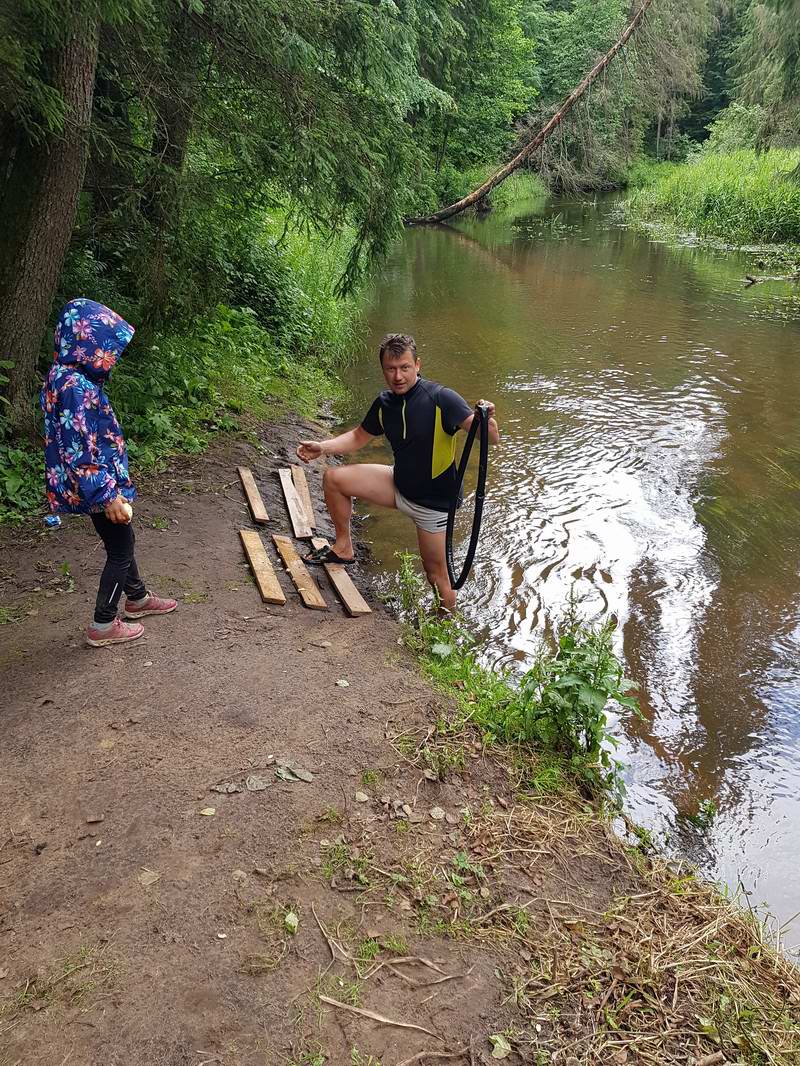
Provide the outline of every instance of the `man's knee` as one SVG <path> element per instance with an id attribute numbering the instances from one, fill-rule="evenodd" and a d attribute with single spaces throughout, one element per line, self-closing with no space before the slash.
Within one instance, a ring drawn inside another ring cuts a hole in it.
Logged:
<path id="1" fill-rule="evenodd" d="M 342 476 L 344 471 L 342 466 L 330 466 L 325 469 L 323 476 L 323 489 L 333 489 L 337 491 L 341 491 Z"/>

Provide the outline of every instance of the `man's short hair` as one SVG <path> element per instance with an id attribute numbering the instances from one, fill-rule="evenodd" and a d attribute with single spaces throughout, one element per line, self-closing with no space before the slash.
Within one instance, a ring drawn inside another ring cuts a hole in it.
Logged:
<path id="1" fill-rule="evenodd" d="M 380 345 L 379 358 L 382 365 L 384 355 L 387 354 L 395 358 L 401 357 L 406 351 L 410 351 L 416 361 L 416 346 L 414 337 L 410 335 L 398 333 L 388 333 L 383 338 Z"/>

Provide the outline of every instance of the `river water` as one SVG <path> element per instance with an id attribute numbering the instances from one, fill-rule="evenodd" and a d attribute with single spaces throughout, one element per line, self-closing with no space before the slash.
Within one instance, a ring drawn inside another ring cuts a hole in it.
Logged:
<path id="1" fill-rule="evenodd" d="M 741 284 L 748 265 L 736 254 L 656 242 L 617 223 L 614 201 L 534 203 L 515 218 L 462 221 L 455 228 L 410 230 L 372 288 L 365 350 L 350 370 L 350 419 L 359 419 L 383 383 L 374 351 L 386 330 L 414 333 L 425 375 L 449 385 L 473 402 L 482 396 L 496 401 L 503 441 L 492 451 L 483 530 L 474 572 L 459 600 L 488 661 L 522 670 L 575 589 L 584 616 L 598 621 L 612 613 L 628 674 L 639 684 L 643 721 L 625 715 L 615 721 L 626 771 L 628 810 L 675 854 L 687 855 L 710 877 L 747 891 L 751 906 L 765 905 L 781 923 L 800 911 L 800 879 L 797 874 L 800 822 L 800 323 L 781 316 L 786 283 Z M 392 571 L 397 549 L 414 546 L 413 526 L 401 514 L 374 510 L 363 525 L 380 567 Z M 800 945 L 800 920 L 787 926 L 786 945 Z M 359 457 L 382 462 L 390 457 L 380 443 Z"/>

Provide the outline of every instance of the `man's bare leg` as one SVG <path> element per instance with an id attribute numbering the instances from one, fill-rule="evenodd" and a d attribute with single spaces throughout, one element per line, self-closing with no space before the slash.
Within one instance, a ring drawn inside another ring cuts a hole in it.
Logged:
<path id="1" fill-rule="evenodd" d="M 417 528 L 418 543 L 423 566 L 428 580 L 438 593 L 441 605 L 448 611 L 454 611 L 456 600 L 456 594 L 451 586 L 447 570 L 445 552 L 445 532 L 433 533 Z"/>
<path id="2" fill-rule="evenodd" d="M 342 559 L 352 559 L 354 555 L 350 526 L 354 497 L 389 508 L 395 508 L 395 492 L 393 470 L 390 466 L 376 464 L 354 464 L 326 468 L 324 473 L 323 486 L 326 504 L 336 532 L 336 539 L 331 549 Z"/>

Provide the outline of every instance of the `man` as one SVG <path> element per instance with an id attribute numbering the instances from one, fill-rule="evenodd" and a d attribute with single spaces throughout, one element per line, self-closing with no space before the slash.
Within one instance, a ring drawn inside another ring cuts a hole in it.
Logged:
<path id="1" fill-rule="evenodd" d="M 301 442 L 296 453 L 305 463 L 325 455 L 349 454 L 360 449 L 378 435 L 386 434 L 394 454 L 395 467 L 378 464 L 342 465 L 326 469 L 323 483 L 326 503 L 336 531 L 336 539 L 331 549 L 324 549 L 309 556 L 307 561 L 350 563 L 355 558 L 350 529 L 353 496 L 384 507 L 395 508 L 410 516 L 416 524 L 420 555 L 429 583 L 437 590 L 441 606 L 452 611 L 456 597 L 448 578 L 445 555 L 446 520 L 456 483 L 455 433 L 470 428 L 475 412 L 457 392 L 422 378 L 414 338 L 404 334 L 387 334 L 380 345 L 379 359 L 388 388 L 375 399 L 361 425 L 330 440 Z M 490 442 L 499 442 L 494 404 L 488 403 Z"/>

